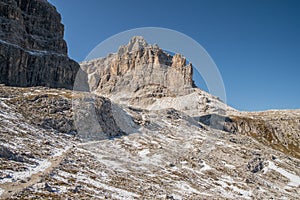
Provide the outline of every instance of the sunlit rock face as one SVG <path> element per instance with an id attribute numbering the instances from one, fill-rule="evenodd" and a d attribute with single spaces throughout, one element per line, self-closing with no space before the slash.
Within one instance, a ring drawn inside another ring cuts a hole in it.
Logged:
<path id="1" fill-rule="evenodd" d="M 192 78 L 193 72 L 192 64 L 186 64 L 186 59 L 181 55 L 177 54 L 173 56 L 165 52 L 156 45 L 149 45 L 140 35 L 132 38 L 128 44 L 120 47 L 117 53 L 108 55 L 107 57 L 81 63 L 81 67 L 89 74 L 89 80 L 90 88 L 98 93 L 110 94 L 114 94 L 125 91 L 131 93 L 137 92 L 146 88 L 155 93 L 160 93 L 159 96 L 175 96 L 189 93 L 189 92 L 194 86 Z"/>

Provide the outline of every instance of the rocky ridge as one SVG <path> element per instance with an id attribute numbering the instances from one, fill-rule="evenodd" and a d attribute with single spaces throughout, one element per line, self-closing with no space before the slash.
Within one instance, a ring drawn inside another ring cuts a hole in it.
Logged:
<path id="1" fill-rule="evenodd" d="M 253 112 L 244 112 L 231 116 L 232 122 L 225 124 L 224 128 L 235 134 L 245 134 L 250 136 L 262 143 L 275 149 L 297 158 L 300 159 L 300 110 L 280 110 L 275 111 Z"/>
<path id="2" fill-rule="evenodd" d="M 0 89 L 0 97 L 11 97 L 5 102 L 10 105 L 14 105 L 14 109 L 20 114 L 28 120 L 31 125 L 38 126 L 43 129 L 50 130 L 59 133 L 75 136 L 75 135 L 83 140 L 95 140 L 108 139 L 112 137 L 115 137 L 126 134 L 119 127 L 113 117 L 112 107 L 117 107 L 117 105 L 112 105 L 111 101 L 103 97 L 91 95 L 91 94 L 83 92 L 82 93 L 55 89 L 50 90 L 46 88 L 40 87 L 25 89 L 13 87 L 2 87 Z M 47 93 L 43 92 L 47 89 Z"/>
<path id="3" fill-rule="evenodd" d="M 0 0 L 0 22 L 1 26 L 0 33 L 0 83 L 8 85 L 25 87 L 30 86 L 62 87 L 72 89 L 79 66 L 76 62 L 67 57 L 67 45 L 63 38 L 64 34 L 64 27 L 61 23 L 61 16 L 51 4 L 44 0 Z"/>

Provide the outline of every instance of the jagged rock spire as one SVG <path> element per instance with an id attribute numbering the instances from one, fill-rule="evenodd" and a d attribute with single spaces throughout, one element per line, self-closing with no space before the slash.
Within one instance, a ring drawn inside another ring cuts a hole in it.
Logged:
<path id="1" fill-rule="evenodd" d="M 141 36 L 135 36 L 131 38 L 128 44 L 124 46 L 125 45 L 120 46 L 118 51 L 118 55 L 121 56 L 125 53 L 134 52 L 141 50 L 149 46 L 145 39 Z"/>
<path id="2" fill-rule="evenodd" d="M 128 47 L 128 51 L 130 52 L 135 51 L 137 51 L 148 46 L 147 42 L 145 40 L 142 36 L 135 36 L 132 38 L 131 39 L 127 46 Z"/>

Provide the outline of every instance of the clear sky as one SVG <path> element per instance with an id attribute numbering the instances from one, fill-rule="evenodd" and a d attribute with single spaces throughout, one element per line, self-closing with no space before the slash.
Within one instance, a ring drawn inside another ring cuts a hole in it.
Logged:
<path id="1" fill-rule="evenodd" d="M 247 110 L 251 111 L 273 109 L 300 109 L 300 1 L 296 0 L 164 0 L 78 0 L 48 0 L 60 11 L 65 27 L 65 38 L 68 44 L 70 57 L 79 62 L 83 60 L 92 49 L 98 44 L 109 37 L 125 30 L 142 27 L 163 27 L 179 31 L 193 38 L 203 46 L 213 59 L 218 67 L 223 78 L 226 90 L 228 104 L 240 110 Z"/>

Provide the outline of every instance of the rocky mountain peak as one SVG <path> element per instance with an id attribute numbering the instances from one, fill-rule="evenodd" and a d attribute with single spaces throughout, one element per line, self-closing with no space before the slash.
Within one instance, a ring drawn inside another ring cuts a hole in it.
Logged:
<path id="1" fill-rule="evenodd" d="M 127 45 L 124 45 L 120 46 L 117 54 L 120 56 L 127 53 L 132 53 L 136 52 L 141 51 L 144 49 L 149 48 L 154 48 L 158 49 L 159 48 L 156 44 L 156 46 L 149 45 L 146 41 L 142 36 L 135 36 L 131 38 Z"/>
<path id="2" fill-rule="evenodd" d="M 131 52 L 132 51 L 137 51 L 148 46 L 147 42 L 145 40 L 142 36 L 135 36 L 132 38 L 131 39 L 128 45 L 126 46 L 128 46 L 128 50 Z"/>
<path id="3" fill-rule="evenodd" d="M 163 50 L 156 44 L 152 45 L 148 44 L 144 38 L 140 36 L 136 36 L 130 39 L 128 44 L 119 48 L 118 52 L 107 57 L 81 63 L 81 68 L 89 74 L 89 83 L 91 90 L 101 94 L 102 95 L 115 95 L 119 93 L 126 93 L 128 98 L 135 96 L 139 92 L 139 96 L 148 97 L 153 95 L 158 97 L 183 95 L 191 92 L 194 85 L 192 78 L 193 76 L 193 68 L 191 63 L 187 65 L 185 57 L 179 54 L 171 55 Z"/>
<path id="4" fill-rule="evenodd" d="M 114 54 L 110 54 L 106 57 L 80 63 L 82 69 L 87 73 L 89 78 L 88 83 L 92 92 L 109 98 L 116 103 L 129 105 L 144 109 L 160 109 L 173 108 L 187 113 L 192 116 L 198 116 L 202 113 L 212 112 L 217 113 L 222 112 L 227 109 L 232 110 L 217 98 L 207 93 L 196 87 L 193 81 L 193 67 L 183 55 L 178 54 L 172 55 L 162 49 L 156 44 L 148 44 L 141 36 L 136 36 L 131 39 L 128 44 L 120 47 L 118 52 Z"/>

